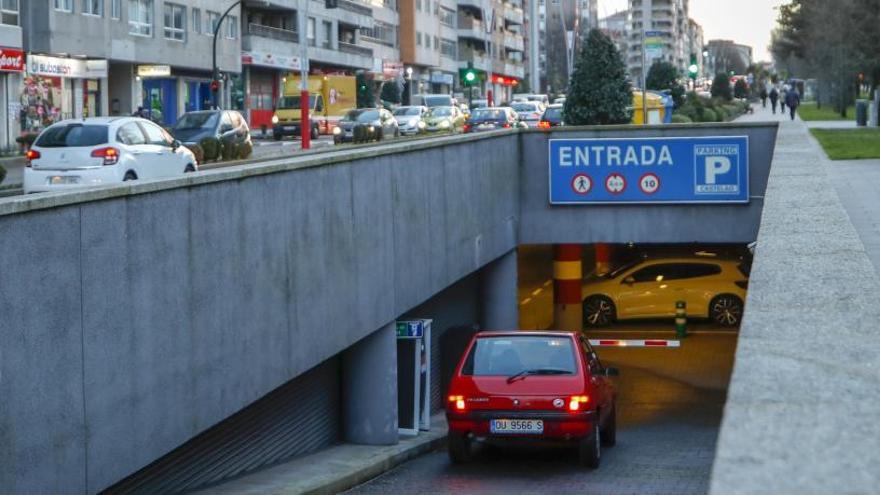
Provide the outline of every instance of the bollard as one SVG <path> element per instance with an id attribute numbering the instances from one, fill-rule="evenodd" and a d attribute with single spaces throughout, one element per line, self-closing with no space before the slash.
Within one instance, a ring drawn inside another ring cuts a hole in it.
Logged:
<path id="1" fill-rule="evenodd" d="M 676 316 L 675 320 L 676 332 L 676 336 L 679 338 L 684 338 L 687 336 L 686 325 L 687 318 L 686 315 L 686 301 L 676 301 Z"/>

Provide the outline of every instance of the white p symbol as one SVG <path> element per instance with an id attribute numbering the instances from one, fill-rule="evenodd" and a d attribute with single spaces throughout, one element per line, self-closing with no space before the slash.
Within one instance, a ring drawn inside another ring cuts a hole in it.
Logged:
<path id="1" fill-rule="evenodd" d="M 726 174 L 731 170 L 732 164 L 729 158 L 721 156 L 711 156 L 706 157 L 705 168 L 706 184 L 716 184 L 716 176 Z"/>

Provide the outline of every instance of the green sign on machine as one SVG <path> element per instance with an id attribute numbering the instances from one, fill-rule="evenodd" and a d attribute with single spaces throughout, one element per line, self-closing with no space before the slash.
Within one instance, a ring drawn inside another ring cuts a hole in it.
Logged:
<path id="1" fill-rule="evenodd" d="M 411 321 L 396 321 L 396 333 L 398 338 L 421 338 L 424 334 L 424 320 L 415 320 Z"/>

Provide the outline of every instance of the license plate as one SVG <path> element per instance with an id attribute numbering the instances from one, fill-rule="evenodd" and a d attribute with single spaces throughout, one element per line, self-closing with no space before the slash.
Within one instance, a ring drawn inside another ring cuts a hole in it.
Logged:
<path id="1" fill-rule="evenodd" d="M 478 126 L 481 129 L 494 129 L 495 127 L 495 125 L 491 124 L 482 124 Z"/>
<path id="2" fill-rule="evenodd" d="M 51 176 L 49 179 L 49 184 L 56 185 L 75 184 L 79 182 L 78 177 L 72 176 Z"/>
<path id="3" fill-rule="evenodd" d="M 543 434 L 543 420 L 526 420 L 496 419 L 490 421 L 490 433 L 517 434 Z"/>

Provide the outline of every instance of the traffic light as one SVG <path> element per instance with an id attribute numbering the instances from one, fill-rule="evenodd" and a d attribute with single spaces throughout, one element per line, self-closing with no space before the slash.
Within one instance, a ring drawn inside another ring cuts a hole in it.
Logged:
<path id="1" fill-rule="evenodd" d="M 210 86 L 210 90 L 213 92 L 218 92 L 220 88 L 220 84 L 218 80 L 215 79 L 211 81 Z"/>
<path id="2" fill-rule="evenodd" d="M 696 79 L 699 73 L 699 66 L 697 62 L 697 58 L 696 54 L 691 54 L 690 59 L 690 64 L 688 69 L 689 77 L 692 79 Z"/>
<path id="3" fill-rule="evenodd" d="M 460 68 L 459 70 L 460 80 L 462 85 L 469 86 L 473 84 L 477 81 L 478 77 L 478 71 L 471 67 L 466 68 Z"/>

